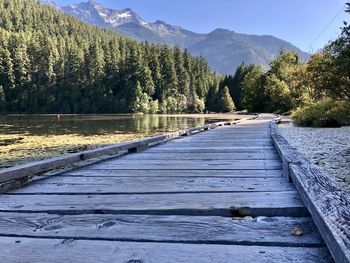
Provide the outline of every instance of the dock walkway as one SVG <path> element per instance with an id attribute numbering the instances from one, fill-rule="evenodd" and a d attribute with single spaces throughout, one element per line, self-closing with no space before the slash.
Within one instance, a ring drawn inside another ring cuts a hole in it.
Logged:
<path id="1" fill-rule="evenodd" d="M 0 195 L 0 232 L 1 262 L 55 263 L 59 262 L 90 263 L 104 262 L 123 263 L 186 263 L 297 262 L 332 262 L 330 254 L 293 184 L 282 176 L 282 163 L 272 142 L 270 127 L 271 117 L 262 117 L 232 126 L 225 126 L 172 141 L 148 149 L 142 152 L 128 154 L 31 183 L 26 187 Z"/>

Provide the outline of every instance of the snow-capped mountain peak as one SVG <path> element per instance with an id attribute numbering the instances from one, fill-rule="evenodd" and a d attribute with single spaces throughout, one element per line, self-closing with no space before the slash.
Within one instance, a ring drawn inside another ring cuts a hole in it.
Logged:
<path id="1" fill-rule="evenodd" d="M 60 8 L 67 13 L 77 17 L 85 22 L 90 23 L 108 28 L 114 28 L 127 23 L 137 23 L 142 25 L 147 24 L 144 20 L 139 17 L 136 13 L 129 8 L 122 10 L 115 10 L 107 8 L 100 4 L 94 0 L 89 0 L 89 1 L 76 4 L 72 4 Z"/>
<path id="2" fill-rule="evenodd" d="M 122 26 L 126 27 L 129 23 L 131 27 L 133 24 L 139 26 L 144 30 L 148 30 L 161 37 L 166 36 L 174 36 L 182 38 L 186 36 L 185 31 L 181 27 L 170 25 L 163 21 L 159 20 L 153 23 L 149 23 L 144 20 L 135 13 L 132 9 L 128 8 L 121 10 L 116 10 L 107 8 L 100 4 L 94 0 L 88 0 L 87 2 L 83 2 L 62 7 L 58 8 L 71 15 L 75 16 L 81 20 L 88 23 L 97 25 L 106 28 L 110 28 L 119 31 L 118 28 Z"/>
<path id="3" fill-rule="evenodd" d="M 51 0 L 39 0 L 45 3 L 51 5 L 64 12 L 76 17 L 84 22 L 113 30 L 131 38 L 141 41 L 164 44 L 186 48 L 194 55 L 204 55 L 213 69 L 225 74 L 231 73 L 239 65 L 243 62 L 268 65 L 271 58 L 276 57 L 281 48 L 298 52 L 302 58 L 307 58 L 308 54 L 304 53 L 300 49 L 285 41 L 274 37 L 249 35 L 237 33 L 226 29 L 217 29 L 212 32 L 205 34 L 201 34 L 189 31 L 177 26 L 172 25 L 160 20 L 150 23 L 144 20 L 140 17 L 131 9 L 115 10 L 105 7 L 94 0 L 90 0 L 83 2 L 62 7 L 58 6 Z"/>

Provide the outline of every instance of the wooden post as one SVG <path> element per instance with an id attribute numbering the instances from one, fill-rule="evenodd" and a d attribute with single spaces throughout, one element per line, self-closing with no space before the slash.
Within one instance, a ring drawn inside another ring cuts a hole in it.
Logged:
<path id="1" fill-rule="evenodd" d="M 128 149 L 128 153 L 137 153 L 143 151 L 144 151 L 149 148 L 149 145 L 147 144 L 141 144 L 143 145 L 139 145 L 133 148 Z"/>

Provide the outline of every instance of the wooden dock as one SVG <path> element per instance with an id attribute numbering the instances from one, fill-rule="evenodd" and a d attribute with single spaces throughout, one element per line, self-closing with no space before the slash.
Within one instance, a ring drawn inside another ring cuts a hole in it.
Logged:
<path id="1" fill-rule="evenodd" d="M 271 115 L 233 125 L 220 127 L 155 146 L 141 152 L 128 154 L 41 180 L 35 180 L 26 187 L 0 195 L 0 230 L 1 262 L 55 263 L 59 262 L 90 263 L 102 262 L 125 263 L 188 263 L 201 262 L 205 263 L 292 262 L 334 262 L 296 188 L 283 175 L 283 166 L 272 140 L 270 127 Z"/>

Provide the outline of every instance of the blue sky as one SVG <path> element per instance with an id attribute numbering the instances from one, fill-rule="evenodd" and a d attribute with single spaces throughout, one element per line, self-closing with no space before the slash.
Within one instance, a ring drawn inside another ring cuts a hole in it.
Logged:
<path id="1" fill-rule="evenodd" d="M 158 19 L 165 21 L 171 24 L 178 25 L 189 30 L 201 33 L 206 33 L 218 28 L 224 28 L 243 33 L 263 35 L 264 34 L 272 35 L 286 40 L 294 44 L 303 50 L 309 52 L 313 52 L 322 47 L 330 40 L 335 39 L 340 33 L 340 28 L 344 20 L 350 21 L 350 14 L 340 13 L 325 31 L 324 30 L 340 10 L 345 4 L 346 0 L 176 0 L 172 1 L 160 0 L 98 0 L 96 1 L 110 8 L 119 9 L 130 7 L 144 19 L 149 22 L 153 22 Z M 63 5 L 70 3 L 75 3 L 87 0 L 56 0 L 56 3 Z M 316 40 L 314 39 L 323 31 L 324 31 Z M 312 43 L 312 47 L 308 46 Z"/>

